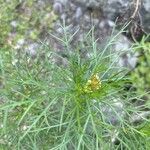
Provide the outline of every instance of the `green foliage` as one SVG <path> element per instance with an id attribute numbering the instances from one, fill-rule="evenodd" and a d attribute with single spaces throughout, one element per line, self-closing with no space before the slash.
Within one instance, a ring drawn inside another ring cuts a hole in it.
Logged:
<path id="1" fill-rule="evenodd" d="M 97 48 L 97 44 L 92 33 L 92 36 L 90 36 L 93 31 L 89 32 L 73 51 L 70 51 L 71 47 L 70 44 L 74 36 L 69 34 L 66 27 L 62 27 L 65 38 L 54 37 L 58 40 L 67 48 L 65 52 L 69 57 L 64 58 L 54 51 L 44 43 L 38 51 L 36 57 L 33 58 L 24 52 L 20 50 L 16 52 L 11 51 L 3 53 L 2 51 L 0 54 L 0 76 L 1 80 L 0 97 L 0 144 L 3 149 L 44 149 L 59 149 L 63 150 L 74 149 L 79 150 L 120 149 L 137 149 L 143 147 L 143 142 L 145 139 L 140 131 L 129 120 L 132 114 L 142 110 L 139 108 L 135 108 L 131 100 L 134 98 L 132 94 L 124 90 L 124 83 L 129 80 L 124 77 L 124 69 L 119 67 L 115 66 L 117 60 L 112 60 L 112 55 L 116 55 L 116 53 L 108 55 L 104 55 L 106 50 L 108 54 L 108 45 L 112 45 L 116 37 L 111 39 L 105 49 L 100 52 Z M 86 52 L 92 55 L 88 58 L 83 58 L 79 51 L 80 45 L 84 45 Z M 56 56 L 67 61 L 67 66 L 57 65 L 54 60 Z M 98 88 L 94 88 L 92 83 L 96 77 L 101 84 L 98 84 Z M 90 92 L 85 92 L 85 86 L 92 86 Z M 96 74 L 92 80 L 91 76 Z M 90 84 L 87 85 L 89 80 L 91 80 Z M 122 96 L 126 94 L 130 96 Z"/>
<path id="2" fill-rule="evenodd" d="M 133 81 L 133 84 L 136 88 L 139 93 L 144 94 L 145 92 L 149 92 L 150 90 L 150 43 L 145 41 L 146 39 L 147 38 L 143 38 L 141 42 L 136 44 L 136 49 L 139 54 L 138 60 L 138 64 L 137 66 L 131 74 L 131 77 Z M 149 95 L 148 93 L 147 97 Z"/>
<path id="3" fill-rule="evenodd" d="M 150 123 L 146 123 L 146 125 L 145 123 L 141 129 L 141 132 L 145 134 L 145 136 L 150 137 Z"/>
<path id="4" fill-rule="evenodd" d="M 138 94 L 142 95 L 143 100 L 142 104 L 145 105 L 147 111 L 148 110 L 149 112 L 150 104 L 150 42 L 146 42 L 149 37 L 148 35 L 147 37 L 143 37 L 143 38 L 140 42 L 135 44 L 135 52 L 137 52 L 139 53 L 137 67 L 132 71 L 130 75 L 132 83 L 135 89 Z M 138 130 L 143 134 L 146 140 L 144 146 L 145 144 L 145 149 L 149 149 L 150 147 L 150 122 L 149 120 L 145 120 L 139 128 Z M 138 100 L 137 101 L 138 103 Z"/>

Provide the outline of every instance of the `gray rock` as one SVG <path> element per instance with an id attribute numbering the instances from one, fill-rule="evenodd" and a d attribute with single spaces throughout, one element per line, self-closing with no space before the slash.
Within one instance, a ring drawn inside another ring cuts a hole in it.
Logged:
<path id="1" fill-rule="evenodd" d="M 66 21 L 67 15 L 67 14 L 63 13 L 60 18 L 64 21 L 65 19 Z"/>
<path id="2" fill-rule="evenodd" d="M 132 42 L 128 40 L 127 37 L 123 36 L 125 35 L 120 34 L 117 38 L 116 36 L 116 39 L 113 45 L 114 61 L 115 59 L 118 66 L 119 64 L 119 67 L 125 67 L 131 69 L 132 69 L 136 66 L 137 60 L 137 54 L 134 54 L 131 48 L 132 43 L 130 43 Z"/>
<path id="3" fill-rule="evenodd" d="M 99 8 L 104 4 L 104 0 L 76 0 L 76 2 L 86 7 L 95 8 Z"/>
<path id="4" fill-rule="evenodd" d="M 79 0 L 74 0 L 78 3 L 85 7 L 89 7 L 94 9 L 98 8 L 102 8 L 103 10 L 103 12 L 108 13 L 105 15 L 109 16 L 107 15 L 111 16 L 115 14 L 113 13 L 121 12 L 129 9 L 129 6 L 131 6 L 133 2 L 133 0 L 81 0 L 83 1 Z"/>
<path id="5" fill-rule="evenodd" d="M 133 123 L 137 123 L 142 121 L 146 119 L 150 116 L 150 111 L 142 111 L 144 112 L 132 114 L 129 119 L 130 122 Z"/>
<path id="6" fill-rule="evenodd" d="M 109 104 L 113 107 L 108 106 L 110 105 L 101 104 L 100 102 L 99 107 L 99 108 L 103 114 L 104 118 L 107 123 L 111 123 L 111 124 L 115 125 L 121 122 L 120 118 L 123 118 L 125 114 L 124 110 L 124 106 L 121 100 L 120 99 L 116 99 L 114 100 L 113 100 L 112 104 Z"/>
<path id="7" fill-rule="evenodd" d="M 103 7 L 103 12 L 105 16 L 108 16 L 106 17 L 112 20 L 113 18 L 113 20 L 117 18 L 115 17 L 118 17 L 118 13 L 119 14 L 131 13 L 130 12 L 129 10 L 133 4 L 133 0 L 107 0 L 107 1 Z"/>
<path id="8" fill-rule="evenodd" d="M 32 43 L 28 45 L 25 49 L 26 52 L 33 57 L 36 55 L 37 51 L 38 47 L 39 49 L 39 44 L 37 43 Z"/>
<path id="9" fill-rule="evenodd" d="M 128 38 L 121 34 L 117 36 L 116 39 L 114 46 L 114 50 L 117 52 L 128 52 L 130 48 L 132 43 L 127 39 Z"/>
<path id="10" fill-rule="evenodd" d="M 150 13 L 150 0 L 143 0 L 143 6 L 146 11 Z M 150 15 L 150 14 L 149 13 L 149 15 Z"/>
<path id="11" fill-rule="evenodd" d="M 141 11 L 141 16 L 142 24 L 144 28 L 144 30 L 148 33 L 150 33 L 150 0 L 143 0 L 143 9 Z"/>
<path id="12" fill-rule="evenodd" d="M 99 23 L 99 19 L 93 18 L 92 21 L 93 25 L 98 25 Z"/>
<path id="13" fill-rule="evenodd" d="M 58 27 L 56 30 L 57 33 L 63 34 L 63 30 L 62 27 Z"/>
<path id="14" fill-rule="evenodd" d="M 137 59 L 138 60 L 135 54 L 134 55 L 132 54 L 126 54 L 122 56 L 121 55 L 121 59 L 120 57 L 118 64 L 120 65 L 118 66 L 124 67 L 128 67 L 130 69 L 134 69 L 137 63 Z"/>
<path id="15" fill-rule="evenodd" d="M 115 23 L 113 21 L 106 19 L 102 19 L 104 20 L 101 20 L 99 24 L 99 28 L 102 29 L 102 30 L 111 28 L 115 27 Z"/>
<path id="16" fill-rule="evenodd" d="M 23 48 L 23 47 L 25 43 L 25 39 L 19 39 L 16 44 L 14 48 L 16 49 L 20 49 Z"/>
<path id="17" fill-rule="evenodd" d="M 67 5 L 69 1 L 67 0 L 56 0 L 56 2 L 60 2 L 62 5 L 66 6 Z"/>
<path id="18" fill-rule="evenodd" d="M 69 3 L 70 9 L 74 11 L 77 9 L 77 5 L 73 3 Z"/>
<path id="19" fill-rule="evenodd" d="M 62 4 L 59 2 L 57 2 L 53 4 L 53 9 L 55 13 L 61 14 L 63 10 L 62 8 Z"/>
<path id="20" fill-rule="evenodd" d="M 76 21 L 80 21 L 79 20 L 83 13 L 82 12 L 82 11 L 81 7 L 79 7 L 76 9 L 75 16 Z"/>
<path id="21" fill-rule="evenodd" d="M 9 24 L 13 27 L 16 28 L 18 26 L 18 22 L 15 20 L 14 20 Z"/>
<path id="22" fill-rule="evenodd" d="M 91 19 L 89 15 L 85 14 L 84 15 L 84 21 L 87 23 L 91 23 Z"/>

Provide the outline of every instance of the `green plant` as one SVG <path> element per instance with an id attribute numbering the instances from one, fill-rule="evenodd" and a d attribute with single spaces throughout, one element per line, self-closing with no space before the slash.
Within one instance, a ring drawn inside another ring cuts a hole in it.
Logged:
<path id="1" fill-rule="evenodd" d="M 143 40 L 142 38 L 141 42 L 135 44 L 135 52 L 138 52 L 139 54 L 137 65 L 137 67 L 132 71 L 130 76 L 132 81 L 133 86 L 139 94 L 143 95 L 143 99 L 144 99 L 147 106 L 149 109 L 150 103 L 150 73 L 149 75 L 150 71 L 150 43 L 145 41 L 150 37 L 148 35 L 147 37 L 143 37 Z"/>
<path id="2" fill-rule="evenodd" d="M 144 133 L 139 130 L 138 126 L 133 123 L 130 119 L 133 114 L 141 111 L 141 107 L 135 107 L 132 102 L 133 99 L 139 97 L 134 93 L 124 90 L 124 84 L 130 80 L 124 76 L 128 70 L 116 66 L 117 59 L 120 54 L 113 53 L 109 48 L 114 42 L 119 34 L 123 33 L 123 29 L 116 35 L 112 35 L 109 42 L 103 50 L 98 49 L 97 40 L 94 39 L 94 28 L 86 34 L 82 42 L 79 42 L 76 47 L 72 48 L 71 43 L 76 32 L 71 36 L 66 27 L 63 25 L 64 37 L 61 38 L 51 35 L 64 45 L 65 49 L 66 59 L 54 51 L 44 43 L 42 45 L 39 49 L 35 58 L 33 58 L 23 51 L 0 53 L 0 76 L 1 80 L 0 99 L 1 104 L 0 107 L 0 142 L 2 149 L 28 149 L 41 149 L 45 150 L 50 149 L 72 150 L 73 149 L 77 150 L 122 149 L 144 149 L 145 140 Z M 67 61 L 67 66 L 59 65 L 54 60 L 56 56 Z M 90 56 L 89 58 L 81 57 L 83 47 Z M 117 55 L 116 60 L 112 59 L 114 55 Z"/>
<path id="3" fill-rule="evenodd" d="M 142 37 L 144 38 L 140 41 L 142 42 L 136 43 L 135 49 L 137 53 L 138 52 L 140 56 L 138 58 L 138 64 L 137 66 L 131 74 L 131 75 L 133 82 L 134 86 L 135 86 L 139 93 L 143 94 L 146 90 L 149 94 L 150 88 L 150 43 L 145 41 L 149 37 Z"/>
<path id="4" fill-rule="evenodd" d="M 145 111 L 147 111 L 145 114 L 148 112 L 149 112 L 150 102 L 150 43 L 146 41 L 149 37 L 148 35 L 147 37 L 143 37 L 141 41 L 136 43 L 134 47 L 136 53 L 138 52 L 139 57 L 138 58 L 137 67 L 132 71 L 130 75 L 132 83 L 133 86 L 138 94 L 142 95 L 142 99 L 143 99 L 142 105 L 145 105 Z M 149 120 L 147 120 L 143 122 L 139 128 L 140 132 L 142 132 L 144 135 L 146 139 L 146 145 L 148 150 L 150 146 L 149 144 L 150 140 L 150 124 Z M 138 99 L 137 102 L 138 104 Z M 148 116 L 149 118 L 149 113 Z"/>

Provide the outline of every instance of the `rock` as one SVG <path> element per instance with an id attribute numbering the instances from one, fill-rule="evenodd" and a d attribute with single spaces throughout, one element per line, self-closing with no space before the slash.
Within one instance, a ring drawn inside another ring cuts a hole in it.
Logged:
<path id="1" fill-rule="evenodd" d="M 142 25 L 145 31 L 149 34 L 150 32 L 150 0 L 143 0 L 143 8 L 142 8 L 140 13 L 141 15 Z"/>
<path id="2" fill-rule="evenodd" d="M 124 23 L 129 20 L 132 15 L 134 11 L 136 6 L 135 5 L 136 1 L 135 3 L 133 0 L 107 0 L 107 3 L 106 1 L 102 8 L 104 16 L 105 16 L 109 19 L 114 21 L 119 16 L 123 16 L 123 23 Z M 141 15 L 140 19 L 142 22 L 142 24 L 144 28 L 147 32 L 148 33 L 150 33 L 150 25 L 149 27 L 150 21 L 150 0 L 144 0 L 140 2 L 143 2 L 139 4 L 139 14 Z M 135 16 L 138 16 L 138 12 L 137 15 Z"/>
<path id="3" fill-rule="evenodd" d="M 137 61 L 137 54 L 134 54 L 131 48 L 132 43 L 127 39 L 128 38 L 121 34 L 117 37 L 116 38 L 116 39 L 113 45 L 114 60 L 116 60 L 118 66 L 119 64 L 119 67 L 125 67 L 131 69 L 135 68 Z"/>
<path id="4" fill-rule="evenodd" d="M 9 24 L 13 27 L 16 28 L 18 26 L 18 22 L 15 20 L 14 20 Z"/>
<path id="5" fill-rule="evenodd" d="M 78 22 L 83 13 L 82 12 L 81 6 L 80 8 L 79 6 L 76 10 L 75 14 L 75 18 L 77 22 Z"/>
<path id="6" fill-rule="evenodd" d="M 69 3 L 69 6 L 72 11 L 76 11 L 76 9 L 78 8 L 78 6 L 75 4 L 74 3 Z M 79 7 L 80 7 L 80 6 Z"/>
<path id="7" fill-rule="evenodd" d="M 97 9 L 102 9 L 105 16 L 106 16 L 110 19 L 112 19 L 113 16 L 113 18 L 117 15 L 115 14 L 121 13 L 125 13 L 128 9 L 129 11 L 129 9 L 133 3 L 133 0 L 105 0 L 107 1 L 101 0 L 81 0 L 83 1 L 79 0 L 75 0 L 76 2 L 84 7 L 92 9 L 92 10 Z"/>
<path id="8" fill-rule="evenodd" d="M 25 39 L 19 39 L 16 44 L 14 48 L 16 49 L 20 49 L 23 48 L 23 47 L 25 43 Z"/>
<path id="9" fill-rule="evenodd" d="M 116 125 L 121 122 L 120 118 L 123 118 L 125 113 L 124 110 L 124 106 L 121 100 L 120 99 L 117 99 L 113 100 L 112 104 L 109 104 L 113 107 L 108 106 L 110 105 L 101 104 L 100 102 L 99 107 L 99 109 L 102 111 L 103 115 L 104 118 L 106 122 L 112 124 L 112 125 Z"/>
<path id="10" fill-rule="evenodd" d="M 83 1 L 79 0 L 76 0 L 76 2 L 88 8 L 93 8 L 91 9 L 100 8 L 104 2 L 104 0 L 81 0 Z"/>
<path id="11" fill-rule="evenodd" d="M 114 46 L 114 50 L 117 52 L 127 52 L 130 48 L 132 43 L 127 39 L 128 38 L 121 34 L 117 36 L 116 39 Z"/>
<path id="12" fill-rule="evenodd" d="M 67 0 L 56 0 L 56 3 L 60 3 L 65 6 L 70 2 Z"/>
<path id="13" fill-rule="evenodd" d="M 91 24 L 95 25 L 95 33 L 96 39 L 99 39 L 99 43 L 104 45 L 105 46 L 107 41 L 109 38 L 111 34 L 112 29 L 116 26 L 114 21 L 119 16 L 117 15 L 121 15 L 125 14 L 126 16 L 122 19 L 127 20 L 132 16 L 135 6 L 135 2 L 137 1 L 129 0 L 105 0 L 107 1 L 101 0 L 69 0 L 71 1 L 65 0 L 53 0 L 54 3 L 53 8 L 56 12 L 60 13 L 59 21 L 62 23 L 65 19 L 65 23 L 68 27 L 71 23 L 71 28 L 69 28 L 70 32 L 70 34 L 74 34 L 73 29 L 76 25 L 77 26 L 81 29 L 76 38 L 72 43 L 72 47 L 77 41 L 82 41 L 82 34 L 80 37 L 81 31 L 82 33 L 84 32 L 88 32 L 91 28 Z M 112 50 L 114 50 L 114 54 L 115 58 L 119 55 L 120 57 L 118 58 L 117 65 L 125 67 L 129 67 L 131 69 L 135 67 L 137 59 L 137 56 L 133 54 L 130 48 L 132 44 L 125 36 L 121 34 L 121 35 L 116 38 L 116 40 L 115 44 L 113 44 Z M 144 8 L 143 7 L 144 12 L 149 12 L 149 0 L 143 0 Z M 59 27 L 54 26 L 56 27 L 56 28 L 55 32 L 58 37 L 62 35 L 63 34 L 63 30 Z M 144 19 L 144 24 L 146 24 L 145 28 L 149 28 L 148 21 L 149 14 L 148 17 Z M 91 13 L 93 13 L 93 16 L 91 16 Z M 96 13 L 100 14 L 98 15 L 94 14 Z M 90 9 L 92 11 L 89 11 L 89 7 Z"/>
<path id="14" fill-rule="evenodd" d="M 60 18 L 61 18 L 62 21 L 66 20 L 67 16 L 65 13 L 63 13 Z"/>
<path id="15" fill-rule="evenodd" d="M 56 30 L 57 33 L 62 34 L 63 34 L 64 31 L 63 31 L 62 27 L 58 27 Z"/>
<path id="16" fill-rule="evenodd" d="M 133 114 L 131 115 L 129 119 L 130 123 L 138 123 L 144 120 L 150 116 L 150 111 L 142 111 L 144 112 Z"/>
<path id="17" fill-rule="evenodd" d="M 112 28 L 115 27 L 115 23 L 113 21 L 109 20 L 107 22 L 110 28 L 111 26 Z"/>
<path id="18" fill-rule="evenodd" d="M 103 30 L 105 29 L 109 29 L 115 27 L 115 23 L 113 21 L 106 19 L 102 19 L 104 20 L 101 20 L 99 24 L 99 28 Z"/>
<path id="19" fill-rule="evenodd" d="M 91 23 L 91 19 L 89 15 L 85 14 L 84 17 L 84 21 L 88 23 Z"/>
<path id="20" fill-rule="evenodd" d="M 148 0 L 143 0 L 143 6 L 146 11 L 150 13 L 150 1 Z"/>
<path id="21" fill-rule="evenodd" d="M 35 56 L 38 48 L 39 48 L 39 44 L 37 43 L 32 43 L 28 45 L 25 49 L 26 52 L 33 57 Z"/>
<path id="22" fill-rule="evenodd" d="M 107 1 L 103 7 L 103 12 L 106 17 L 114 21 L 118 16 L 118 15 L 123 14 L 130 13 L 129 9 L 130 9 L 133 4 L 133 0 L 107 0 Z"/>
<path id="23" fill-rule="evenodd" d="M 62 8 L 62 4 L 59 2 L 57 2 L 53 4 L 53 9 L 55 13 L 61 14 L 63 10 Z"/>
<path id="24" fill-rule="evenodd" d="M 130 69 L 134 69 L 137 63 L 137 59 L 138 60 L 136 56 L 138 56 L 136 54 L 132 55 L 134 54 L 126 54 L 122 56 L 121 55 L 121 59 L 120 57 L 118 64 L 119 62 L 119 66 L 124 67 L 128 67 Z"/>
<path id="25" fill-rule="evenodd" d="M 93 25 L 98 25 L 99 23 L 99 19 L 95 18 L 93 18 L 92 21 Z"/>

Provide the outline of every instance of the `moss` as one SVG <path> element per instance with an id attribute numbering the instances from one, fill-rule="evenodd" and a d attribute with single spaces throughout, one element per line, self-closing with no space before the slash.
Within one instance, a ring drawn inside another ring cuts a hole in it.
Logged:
<path id="1" fill-rule="evenodd" d="M 0 43 L 1 47 L 8 49 L 10 48 L 7 48 L 13 45 L 14 46 L 15 45 L 18 39 L 18 37 L 21 37 L 30 41 L 34 41 L 40 38 L 41 35 L 44 34 L 43 32 L 51 30 L 53 23 L 57 18 L 57 17 L 53 12 L 51 9 L 51 5 L 46 3 L 46 2 L 41 5 L 39 5 L 37 1 L 32 0 L 28 0 L 20 2 L 17 0 L 8 1 L 0 0 L 0 22 L 1 20 L 0 29 Z M 15 25 L 11 25 L 13 21 Z"/>

